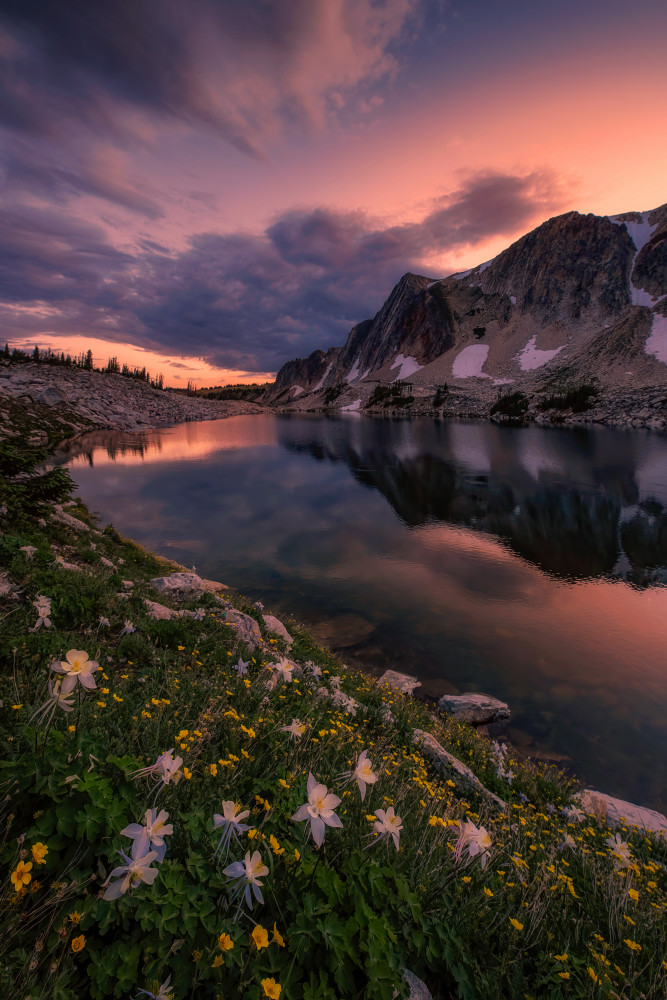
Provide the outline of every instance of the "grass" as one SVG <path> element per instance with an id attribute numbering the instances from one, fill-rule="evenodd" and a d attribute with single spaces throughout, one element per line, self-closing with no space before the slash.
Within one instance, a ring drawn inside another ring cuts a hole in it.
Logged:
<path id="1" fill-rule="evenodd" d="M 8 1000 L 83 1000 L 158 992 L 169 976 L 174 998 L 389 999 L 408 990 L 400 972 L 405 966 L 428 983 L 435 998 L 664 998 L 666 987 L 667 844 L 631 828 L 618 831 L 629 847 L 614 855 L 610 830 L 590 816 L 563 815 L 576 786 L 555 769 L 506 757 L 504 768 L 515 772 L 511 785 L 498 767 L 498 748 L 487 739 L 348 668 L 290 620 L 292 681 L 282 680 L 270 666 L 287 652 L 280 640 L 266 632 L 258 608 L 238 594 L 231 597 L 233 606 L 256 619 L 263 632 L 262 646 L 253 652 L 240 642 L 221 602 L 209 593 L 183 605 L 200 616 L 157 622 L 146 614 L 145 598 L 160 600 L 149 580 L 178 568 L 108 529 L 100 534 L 83 504 L 68 510 L 94 530 L 72 530 L 53 517 L 52 500 L 67 496 L 61 480 L 51 483 L 52 496 L 30 512 L 12 499 L 28 474 L 7 463 L 0 477 L 0 563 L 13 592 L 0 597 L 0 648 L 5 651 L 0 679 L 0 830 L 0 994 Z M 120 832 L 130 823 L 141 823 L 155 796 L 153 780 L 132 775 L 172 747 L 181 780 L 164 785 L 156 801 L 174 827 L 153 884 L 138 884 L 115 900 L 104 900 L 107 881 L 132 842 Z M 74 688 L 72 711 L 58 710 L 51 723 L 38 725 L 32 715 L 46 700 L 50 668 L 74 648 L 99 663 L 94 691 Z M 412 740 L 415 728 L 429 731 L 508 804 L 501 811 L 436 769 Z M 290 818 L 306 800 L 310 772 L 342 801 L 335 808 L 343 827 L 328 827 L 318 849 L 306 823 Z M 261 880 L 264 903 L 240 907 L 224 868 L 257 850 L 268 871 Z M 212 824 L 226 800 L 250 812 L 238 843 L 232 839 L 228 858 L 213 857 L 220 834 Z M 486 856 L 455 851 L 462 821 L 485 827 L 492 841 Z M 402 819 L 399 848 L 373 835 L 377 811 L 392 808 Z M 357 784 L 342 778 L 365 749 L 379 780 L 368 785 L 363 802 Z M 50 598 L 50 623 L 35 630 L 37 595 Z M 283 730 L 296 718 L 307 728 L 299 739 Z M 233 668 L 240 658 L 248 664 L 246 677 Z M 54 565 L 57 554 L 77 570 Z M 22 886 L 21 864 L 32 865 Z"/>

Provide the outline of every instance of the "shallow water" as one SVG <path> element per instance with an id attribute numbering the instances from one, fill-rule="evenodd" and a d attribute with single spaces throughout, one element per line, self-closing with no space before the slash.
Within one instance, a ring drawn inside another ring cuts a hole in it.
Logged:
<path id="1" fill-rule="evenodd" d="M 418 675 L 429 694 L 480 689 L 508 701 L 513 713 L 509 735 L 520 747 L 562 758 L 587 784 L 665 811 L 667 795 L 667 438 L 642 432 L 498 427 L 486 424 L 261 415 L 185 425 L 138 435 L 98 432 L 74 443 L 59 459 L 68 463 L 85 501 L 124 534 L 208 577 L 225 581 L 280 614 L 292 614 L 349 661 L 381 670 L 390 667 Z"/>

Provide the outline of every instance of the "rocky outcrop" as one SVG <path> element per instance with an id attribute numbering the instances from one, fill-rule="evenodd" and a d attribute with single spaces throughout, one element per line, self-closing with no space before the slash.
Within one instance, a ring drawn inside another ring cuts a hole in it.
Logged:
<path id="1" fill-rule="evenodd" d="M 421 682 L 416 677 L 392 670 L 386 670 L 378 680 L 378 684 L 383 685 L 387 685 L 405 695 L 412 695 L 415 689 L 421 686 Z"/>
<path id="2" fill-rule="evenodd" d="M 179 600 L 189 600 L 200 596 L 208 590 L 201 577 L 194 573 L 188 572 L 177 572 L 165 577 L 152 578 L 150 582 L 152 587 L 163 595 Z"/>
<path id="3" fill-rule="evenodd" d="M 443 695 L 438 702 L 438 708 L 445 714 L 457 721 L 477 725 L 495 722 L 509 719 L 511 712 L 507 704 L 491 696 L 478 693 L 465 693 L 461 695 Z"/>
<path id="4" fill-rule="evenodd" d="M 522 392 L 527 400 L 522 419 L 544 422 L 614 422 L 619 400 L 610 401 L 610 393 L 620 394 L 625 417 L 656 429 L 664 429 L 667 412 L 667 205 L 650 212 L 607 217 L 571 212 L 549 220 L 489 261 L 470 270 L 435 281 L 408 273 L 397 284 L 376 316 L 353 327 L 345 345 L 285 364 L 263 400 L 298 411 L 331 407 L 347 412 L 416 413 L 487 417 L 500 393 Z M 581 384 L 592 384 L 597 391 L 583 408 L 547 405 L 549 400 Z M 654 391 L 663 395 L 648 417 L 637 417 L 641 407 L 635 396 Z M 410 382 L 405 393 L 377 394 L 377 387 Z M 501 410 L 496 419 L 512 419 Z"/>
<path id="5" fill-rule="evenodd" d="M 467 765 L 444 749 L 438 741 L 430 734 L 415 728 L 413 735 L 413 741 L 433 762 L 437 770 L 445 774 L 454 774 L 465 788 L 480 795 L 502 810 L 506 810 L 508 806 L 504 801 L 485 787 Z"/>
<path id="6" fill-rule="evenodd" d="M 267 630 L 279 636 L 287 644 L 288 648 L 293 644 L 294 640 L 284 625 L 279 619 L 272 615 L 264 614 L 262 617 Z"/>
<path id="7" fill-rule="evenodd" d="M 599 822 L 613 827 L 628 826 L 667 837 L 667 816 L 650 809 L 619 799 L 591 789 L 586 789 L 576 794 L 575 798 L 579 805 L 586 813 L 595 815 Z"/>
<path id="8" fill-rule="evenodd" d="M 28 405 L 33 423 L 43 414 L 49 418 L 48 423 L 62 426 L 63 434 L 98 428 L 126 430 L 133 431 L 183 422 L 216 419 L 232 415 L 262 412 L 262 407 L 246 401 L 219 401 L 190 397 L 167 390 L 157 390 L 138 380 L 118 375 L 30 362 L 16 363 L 3 360 L 0 364 L 0 438 L 14 436 L 10 404 L 17 402 Z"/>

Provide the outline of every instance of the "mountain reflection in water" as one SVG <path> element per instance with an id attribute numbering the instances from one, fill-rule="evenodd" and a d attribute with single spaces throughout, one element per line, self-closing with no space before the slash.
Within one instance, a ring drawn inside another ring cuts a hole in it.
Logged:
<path id="1" fill-rule="evenodd" d="M 428 693 L 482 689 L 507 700 L 514 709 L 510 737 L 530 751 L 567 755 L 582 778 L 604 790 L 662 808 L 667 807 L 667 666 L 667 438 L 649 434 L 597 430 L 513 429 L 484 424 L 268 416 L 236 418 L 133 435 L 98 433 L 69 443 L 59 460 L 69 463 L 84 498 L 120 531 L 210 577 L 224 580 L 283 614 L 294 613 L 323 641 L 339 649 L 345 661 L 379 670 L 391 667 L 419 675 Z"/>

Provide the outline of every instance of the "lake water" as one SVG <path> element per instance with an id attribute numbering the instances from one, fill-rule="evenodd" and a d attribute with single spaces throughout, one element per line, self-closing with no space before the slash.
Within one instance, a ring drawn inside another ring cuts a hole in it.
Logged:
<path id="1" fill-rule="evenodd" d="M 667 810 L 667 438 L 643 432 L 498 427 L 492 424 L 264 415 L 185 425 L 138 435 L 99 432 L 73 443 L 64 457 L 85 501 L 124 534 L 208 577 L 228 583 L 280 615 L 292 615 L 349 662 L 380 672 L 388 667 L 418 675 L 427 694 L 480 690 L 507 700 L 513 712 L 509 738 L 529 752 L 560 757 L 585 781 L 604 791 Z"/>

